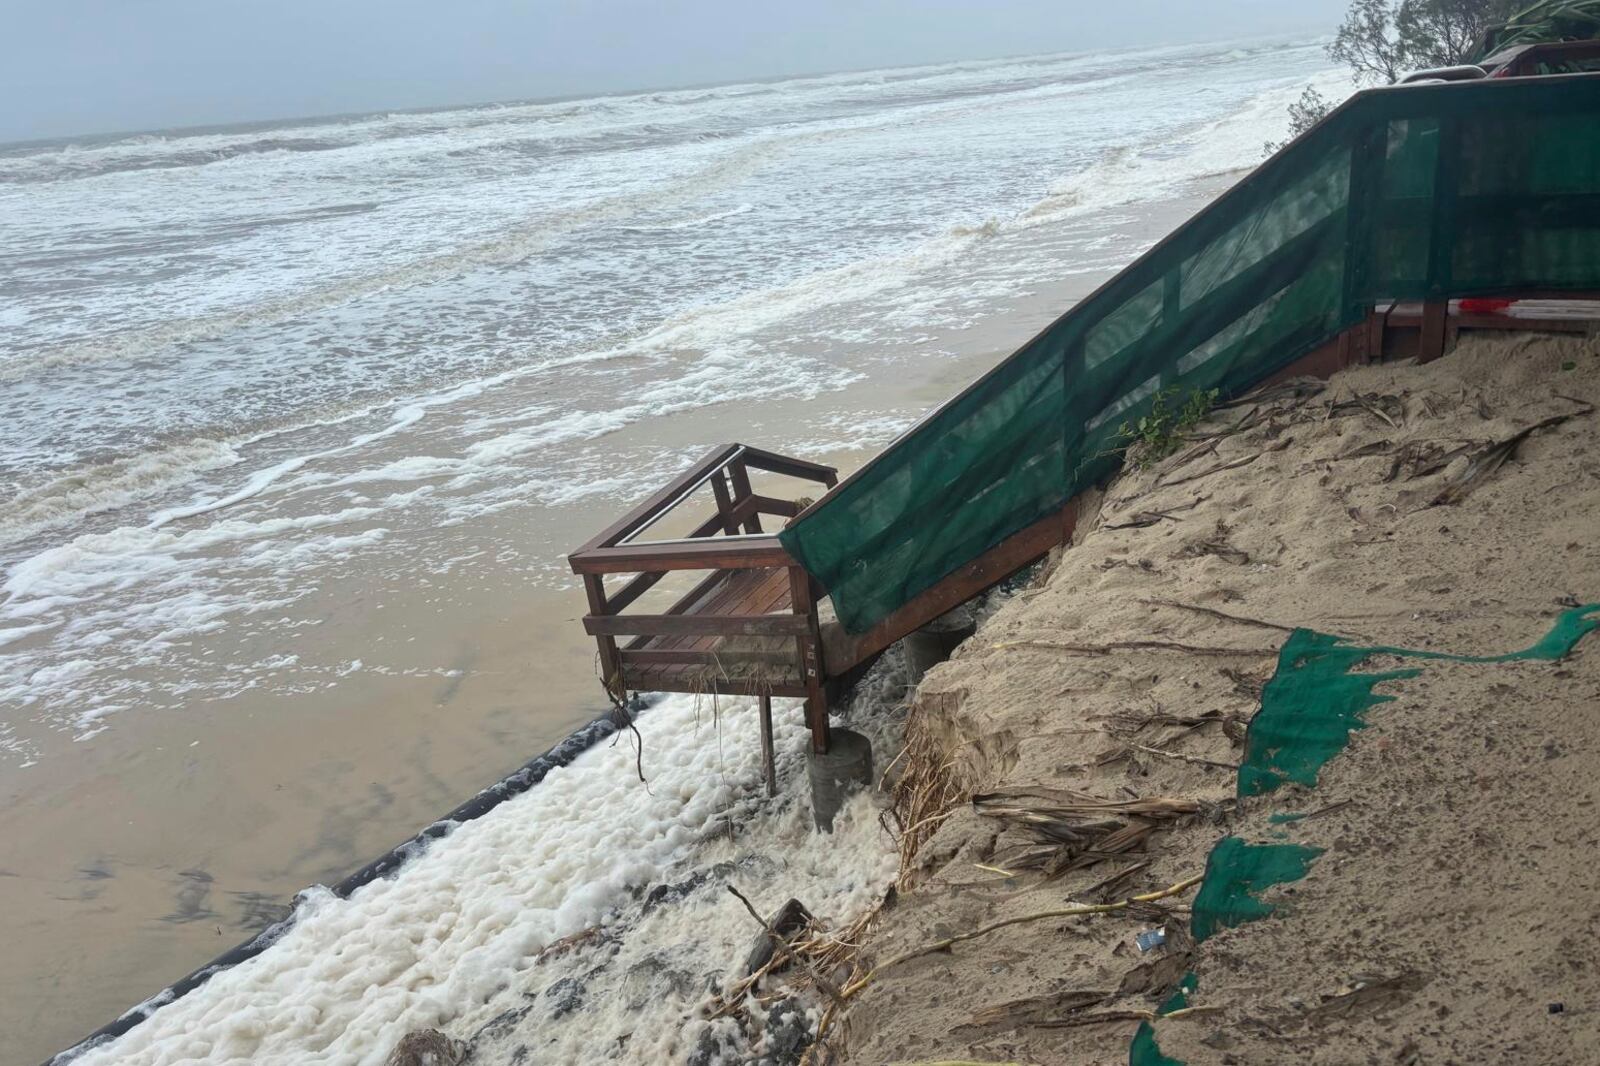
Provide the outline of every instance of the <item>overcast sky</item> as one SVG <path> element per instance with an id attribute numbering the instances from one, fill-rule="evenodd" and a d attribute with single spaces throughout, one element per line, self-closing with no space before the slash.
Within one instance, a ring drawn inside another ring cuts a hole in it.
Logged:
<path id="1" fill-rule="evenodd" d="M 1331 32 L 1347 0 L 686 0 L 653 3 L 646 0 L 0 0 L 0 141 L 624 90 L 1023 53 L 1082 50 L 1289 32 Z"/>

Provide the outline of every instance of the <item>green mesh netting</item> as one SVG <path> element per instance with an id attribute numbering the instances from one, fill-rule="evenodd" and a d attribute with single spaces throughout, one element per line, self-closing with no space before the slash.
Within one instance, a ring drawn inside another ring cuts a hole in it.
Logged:
<path id="1" fill-rule="evenodd" d="M 1600 74 L 1384 88 L 1363 92 L 1260 168 L 886 451 L 880 458 L 779 535 L 784 545 L 830 591 L 838 617 L 849 632 L 861 633 L 976 556 L 1050 513 L 1116 468 L 1120 424 L 1144 414 L 1158 390 L 1243 392 L 1361 318 L 1376 300 L 1600 289 Z"/>
<path id="2" fill-rule="evenodd" d="M 1301 880 L 1306 876 L 1311 864 L 1323 852 L 1319 848 L 1290 844 L 1249 844 L 1237 837 L 1227 837 L 1216 844 L 1208 858 L 1205 879 L 1192 907 L 1191 931 L 1197 945 L 1222 929 L 1235 927 L 1271 915 L 1277 907 L 1258 898 L 1265 889 L 1274 885 Z"/>
<path id="3" fill-rule="evenodd" d="M 1130 1045 L 1129 1066 L 1185 1066 L 1185 1064 L 1162 1053 L 1157 1043 L 1154 1028 L 1146 1021 L 1140 1024 Z M 1166 1015 L 1188 1007 L 1188 997 L 1198 986 L 1198 976 L 1188 972 L 1180 981 L 1176 988 L 1157 1010 L 1157 1015 Z"/>
<path id="4" fill-rule="evenodd" d="M 1600 602 L 1564 610 L 1544 636 L 1523 651 L 1477 656 L 1382 646 L 1355 646 L 1330 635 L 1304 629 L 1295 630 L 1280 651 L 1276 672 L 1263 690 L 1260 709 L 1250 724 L 1236 789 L 1241 797 L 1269 793 L 1288 780 L 1314 788 L 1320 768 L 1347 746 L 1350 733 L 1367 725 L 1361 715 L 1367 708 L 1394 698 L 1375 693 L 1377 683 L 1417 677 L 1421 668 L 1358 674 L 1353 670 L 1372 655 L 1387 655 L 1424 660 L 1490 664 L 1518 661 L 1558 662 L 1570 654 L 1580 640 L 1600 627 Z M 1219 931 L 1270 916 L 1278 906 L 1259 898 L 1264 889 L 1304 878 L 1322 849 L 1296 844 L 1252 844 L 1231 835 L 1220 840 L 1210 852 L 1202 885 L 1193 905 L 1190 930 L 1197 945 Z M 1129 1046 L 1129 1066 L 1185 1066 L 1160 1050 L 1154 1025 L 1142 1022 Z M 1163 1016 L 1188 1006 L 1188 997 L 1198 986 L 1198 976 L 1191 971 L 1155 1013 Z M 1292 826 L 1309 816 L 1305 813 L 1275 812 L 1267 820 L 1273 826 Z"/>
<path id="5" fill-rule="evenodd" d="M 1286 782 L 1315 786 L 1319 769 L 1348 745 L 1351 732 L 1365 728 L 1364 711 L 1395 697 L 1375 693 L 1378 684 L 1417 676 L 1420 668 L 1361 673 L 1354 668 L 1375 655 L 1389 655 L 1402 658 L 1472 663 L 1497 663 L 1532 660 L 1555 661 L 1565 658 L 1580 639 L 1600 626 L 1600 603 L 1564 610 L 1548 633 L 1528 649 L 1490 656 L 1474 656 L 1383 646 L 1353 646 L 1333 636 L 1304 629 L 1295 630 L 1280 650 L 1277 669 L 1263 690 L 1261 709 L 1250 722 L 1236 790 L 1240 797 L 1266 794 Z"/>

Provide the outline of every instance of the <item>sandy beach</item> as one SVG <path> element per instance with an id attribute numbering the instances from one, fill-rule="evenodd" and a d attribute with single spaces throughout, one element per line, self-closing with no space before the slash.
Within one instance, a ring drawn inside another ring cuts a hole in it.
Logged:
<path id="1" fill-rule="evenodd" d="M 298 891 L 340 879 L 606 709 L 564 554 L 707 448 L 736 439 L 852 469 L 1228 185 L 1305 76 L 1325 71 L 1319 52 L 1308 46 L 1201 49 L 1189 63 L 1208 88 L 1137 137 L 1100 120 L 1142 92 L 1121 59 L 942 67 L 904 76 L 761 90 L 779 117 L 744 140 L 697 140 L 695 122 L 723 131 L 751 110 L 744 92 L 593 103 L 608 138 L 639 121 L 638 174 L 609 173 L 616 195 L 552 220 L 504 218 L 506 181 L 530 181 L 519 123 L 591 122 L 586 105 L 434 118 L 369 118 L 309 131 L 330 146 L 280 163 L 308 168 L 296 196 L 348 155 L 361 179 L 443 198 L 438 219 L 406 200 L 373 229 L 375 274 L 345 277 L 356 255 L 301 295 L 304 219 L 353 228 L 340 240 L 366 241 L 364 190 L 337 193 L 228 248 L 261 277 L 226 276 L 206 295 L 154 289 L 103 335 L 14 334 L 2 368 L 19 414 L 0 474 L 6 617 L 0 623 L 0 896 L 13 963 L 0 983 L 0 1024 L 22 1062 L 40 1061 L 287 913 Z M 103 225 L 116 222 L 122 194 L 197 201 L 196 234 L 233 210 L 204 170 L 250 132 L 107 144 L 84 153 L 0 154 L 7 206 L 37 211 L 39 241 L 84 239 L 48 231 L 60 208 L 105 187 Z M 923 160 L 978 183 L 925 182 L 925 204 L 897 200 L 867 229 L 853 229 L 860 198 Z M 836 175 L 839 220 L 793 216 L 789 200 L 820 171 Z M 664 263 L 650 292 L 622 293 L 606 279 L 628 255 Z M 279 161 L 242 154 L 229 172 L 277 196 Z M 133 419 L 153 387 L 191 390 L 193 403 Z M 454 216 L 462 175 L 487 184 L 482 216 Z M 1082 120 L 1044 173 L 1030 143 Z M 910 101 L 863 122 L 856 93 L 897 93 Z M 682 105 L 687 135 L 660 132 L 657 110 Z M 267 293 L 258 305 L 223 306 L 253 284 Z M 454 218 L 456 252 L 444 257 L 433 244 Z M 61 428 L 60 404 L 79 412 L 80 440 Z M 66 309 L 40 306 L 37 323 L 71 322 Z M 54 274 L 8 282 L 47 293 Z M 145 321 L 170 294 L 175 321 Z M 465 169 L 428 182 L 435 158 Z M 960 163 L 926 155 L 937 135 Z M 269 380 L 263 350 L 290 369 Z M 825 890 L 864 906 L 847 886 Z"/>
<path id="2" fill-rule="evenodd" d="M 315 652 L 284 671 L 307 678 L 306 692 L 243 692 L 224 701 L 190 700 L 180 711 L 119 725 L 107 742 L 74 745 L 70 736 L 43 730 L 33 738 L 60 769 L 45 780 L 23 772 L 10 776 L 0 821 L 0 903 L 14 916 L 14 941 L 34 972 L 8 991 L 5 1008 L 39 1060 L 280 916 L 299 889 L 341 878 L 608 708 L 595 677 L 593 644 L 576 621 L 583 611 L 582 590 L 564 581 L 514 586 L 483 576 L 417 588 L 389 581 L 380 572 L 333 574 L 300 606 L 305 617 L 321 619 Z M 1103 279 L 1090 273 L 1055 282 L 936 341 L 949 354 L 916 374 L 889 375 L 830 399 L 830 415 L 841 424 L 878 422 L 900 427 L 953 393 Z M 539 509 L 535 523 L 488 520 L 455 532 L 455 538 L 559 564 L 561 554 L 616 517 L 610 498 Z M 805 408 L 780 400 L 743 409 L 738 439 L 787 448 L 849 471 L 872 451 L 792 446 L 783 429 L 804 417 Z M 724 441 L 702 422 L 685 418 L 621 430 L 607 440 L 618 452 L 692 456 Z M 1150 242 L 1212 196 L 1216 182 L 1186 200 L 1168 203 L 1131 231 Z M 256 662 L 280 650 L 270 640 L 235 653 Z M 75 1004 L 69 1017 L 59 1009 L 63 994 Z"/>

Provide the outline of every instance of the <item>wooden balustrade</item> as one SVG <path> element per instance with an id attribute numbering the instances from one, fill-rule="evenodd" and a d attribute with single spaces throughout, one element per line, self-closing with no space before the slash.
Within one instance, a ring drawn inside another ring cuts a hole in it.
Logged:
<path id="1" fill-rule="evenodd" d="M 838 481 L 834 468 L 737 444 L 717 448 L 568 557 L 570 566 L 583 580 L 590 608 L 582 624 L 598 641 L 603 680 L 612 697 L 621 701 L 629 691 L 676 691 L 758 695 L 761 699 L 764 744 L 770 769 L 770 697 L 803 697 L 815 749 L 827 749 L 827 720 L 815 595 L 810 577 L 763 526 L 762 518 L 787 520 L 801 511 L 801 503 L 754 492 L 749 472 L 757 470 L 832 487 Z M 684 536 L 660 541 L 638 539 L 708 485 L 716 507 Z M 705 577 L 663 610 L 627 614 L 627 610 L 671 573 L 705 570 Z M 606 587 L 606 575 L 635 575 L 615 591 Z"/>

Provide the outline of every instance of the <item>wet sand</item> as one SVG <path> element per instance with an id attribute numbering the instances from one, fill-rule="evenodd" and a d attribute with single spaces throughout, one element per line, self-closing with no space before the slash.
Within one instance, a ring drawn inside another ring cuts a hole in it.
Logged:
<path id="1" fill-rule="evenodd" d="M 181 708 L 121 715 L 107 731 L 83 743 L 49 731 L 30 737 L 43 751 L 38 767 L 0 770 L 0 911 L 6 914 L 8 966 L 0 983 L 0 1032 L 8 1033 L 8 1060 L 39 1062 L 281 916 L 299 888 L 340 879 L 606 709 L 594 672 L 594 647 L 577 622 L 585 605 L 573 581 L 505 581 L 489 565 L 463 569 L 459 582 L 419 584 L 381 572 L 330 572 L 294 612 L 319 621 L 315 654 L 285 669 L 305 677 L 304 692 L 249 688 L 229 700 L 175 701 Z M 881 367 L 863 383 L 816 399 L 842 420 L 916 417 L 964 386 L 1104 279 L 1080 273 L 1040 284 L 1031 294 L 936 342 L 940 357 L 907 362 L 903 352 L 862 352 Z M 787 400 L 636 424 L 605 439 L 620 454 L 666 448 L 688 455 L 731 439 L 819 458 L 846 472 L 869 457 L 870 449 L 812 451 L 785 436 L 805 401 Z M 561 555 L 618 515 L 615 502 L 593 498 L 537 512 L 535 519 L 490 517 L 438 532 L 457 552 L 466 544 L 547 561 L 551 578 L 566 571 Z M 1219 183 L 1130 227 L 1151 241 L 1204 202 Z M 252 663 L 284 649 L 218 642 L 217 654 Z M 442 544 L 420 534 L 388 551 L 438 551 Z"/>

